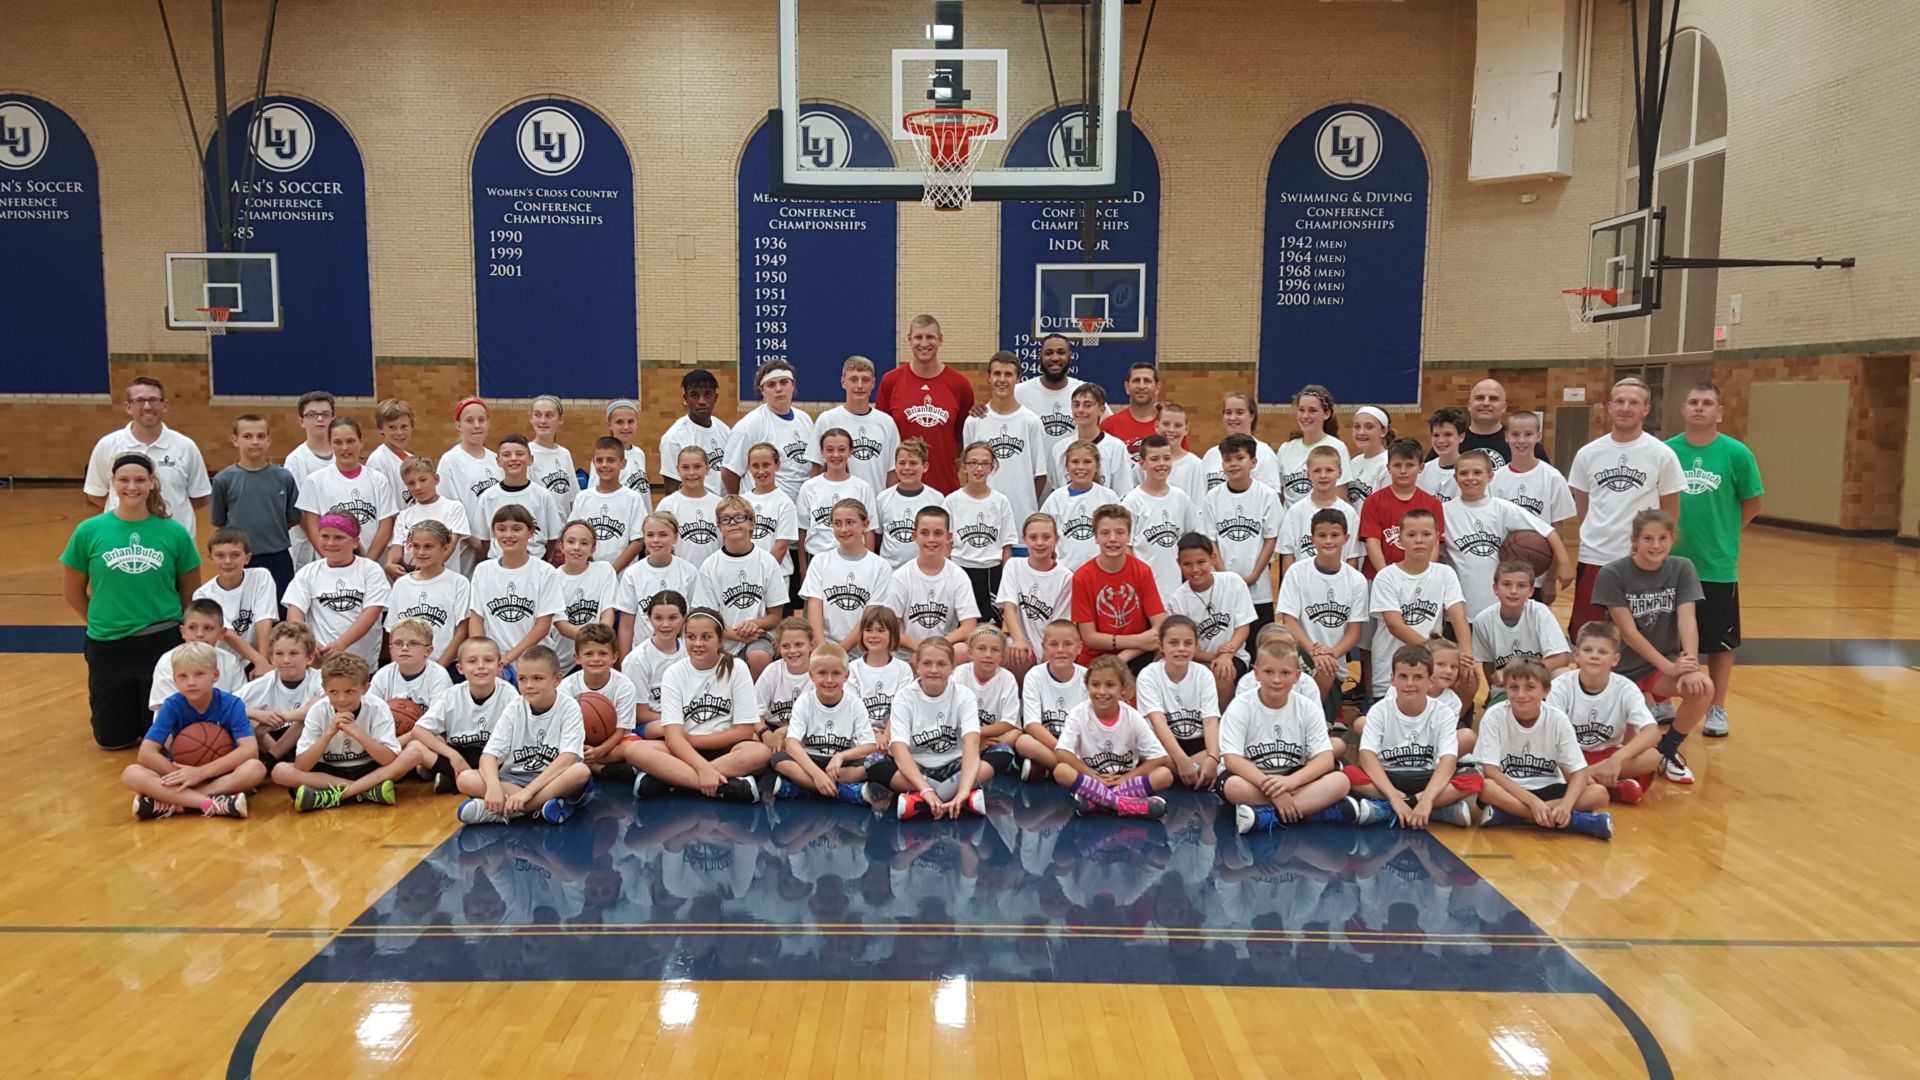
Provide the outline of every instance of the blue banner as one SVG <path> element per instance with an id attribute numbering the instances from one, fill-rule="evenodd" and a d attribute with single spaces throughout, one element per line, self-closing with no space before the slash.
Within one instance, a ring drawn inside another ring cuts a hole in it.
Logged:
<path id="1" fill-rule="evenodd" d="M 365 181 L 361 155 L 351 135 L 336 117 L 313 101 L 272 95 L 263 100 L 256 120 L 252 102 L 235 109 L 227 119 L 231 197 L 237 226 L 233 250 L 278 254 L 283 330 L 232 334 L 212 340 L 212 388 L 215 395 L 249 397 L 294 396 L 319 388 L 344 396 L 373 396 L 374 386 Z M 206 209 L 207 250 L 221 250 L 217 217 L 211 204 Z M 210 137 L 206 158 L 207 176 L 216 176 L 216 149 Z"/>
<path id="2" fill-rule="evenodd" d="M 109 392 L 101 219 L 96 161 L 86 135 L 65 112 L 38 97 L 0 94 L 0 325 L 0 394 L 96 394 Z"/>
<path id="3" fill-rule="evenodd" d="M 1090 260 L 1082 245 L 1083 202 L 1004 202 L 1000 204 L 1000 341 L 1021 358 L 1024 376 L 1038 375 L 1039 342 L 1047 333 L 1065 333 L 1073 343 L 1075 376 L 1102 384 L 1113 400 L 1124 402 L 1124 378 L 1130 363 L 1157 360 L 1157 305 L 1161 183 L 1157 157 L 1144 132 L 1136 125 L 1132 130 L 1129 197 L 1097 202 L 1095 213 L 1100 229 Z M 1085 110 L 1068 105 L 1038 116 L 1013 138 L 1005 162 L 1012 167 L 1068 166 L 1084 153 Z M 1081 345 L 1082 319 L 1098 319 L 1099 345 Z"/>
<path id="4" fill-rule="evenodd" d="M 851 354 L 872 359 L 878 376 L 895 366 L 896 348 L 904 333 L 897 316 L 898 208 L 894 202 L 792 200 L 771 198 L 767 140 L 772 137 L 764 121 L 751 137 L 739 163 L 738 189 L 740 383 L 742 399 L 754 400 L 754 373 L 765 363 L 778 358 L 792 364 L 803 400 L 838 401 L 842 362 Z M 848 109 L 828 104 L 803 104 L 798 125 L 804 149 L 800 158 L 815 168 L 893 167 L 892 149 L 872 123 Z"/>
<path id="5" fill-rule="evenodd" d="M 582 398 L 633 398 L 638 392 L 635 220 L 632 165 L 622 139 L 600 115 L 575 100 L 549 99 L 521 103 L 495 119 L 478 142 L 471 166 L 478 384 L 481 395 L 524 399 L 545 393 Z"/>
<path id="6" fill-rule="evenodd" d="M 1345 104 L 1321 108 L 1298 123 L 1282 141 L 1271 163 L 1266 192 L 1258 398 L 1267 403 L 1287 402 L 1306 382 L 1322 382 L 1340 404 L 1413 404 L 1419 401 L 1422 322 L 1429 205 L 1429 171 L 1424 151 L 1409 129 L 1390 113 L 1367 105 Z"/>

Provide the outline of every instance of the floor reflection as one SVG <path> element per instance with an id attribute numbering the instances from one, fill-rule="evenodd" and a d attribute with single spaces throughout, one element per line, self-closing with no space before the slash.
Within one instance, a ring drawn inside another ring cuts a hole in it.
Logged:
<path id="1" fill-rule="evenodd" d="M 1217 801 L 1177 793 L 1164 822 L 1075 817 L 1064 794 L 1047 787 L 995 787 L 986 819 L 902 822 L 860 808 L 809 800 L 745 807 L 692 799 L 599 798 L 566 826 L 469 826 L 434 852 L 315 959 L 304 978 L 317 981 L 555 979 L 949 979 L 1576 992 L 1592 989 L 1591 975 L 1430 834 L 1311 825 L 1243 839 Z"/>

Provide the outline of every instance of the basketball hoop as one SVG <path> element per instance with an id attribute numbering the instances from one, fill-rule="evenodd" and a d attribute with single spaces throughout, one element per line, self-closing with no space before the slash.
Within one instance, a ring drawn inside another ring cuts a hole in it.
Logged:
<path id="1" fill-rule="evenodd" d="M 196 309 L 208 318 L 205 328 L 208 337 L 225 336 L 227 332 L 227 323 L 231 314 L 231 309 L 224 307 L 203 307 Z"/>
<path id="2" fill-rule="evenodd" d="M 912 136 L 925 180 L 923 204 L 938 210 L 961 210 L 972 200 L 974 164 L 970 152 L 971 140 L 994 133 L 999 125 L 998 118 L 991 112 L 958 108 L 934 108 L 907 113 L 901 120 L 902 127 Z"/>
<path id="3" fill-rule="evenodd" d="M 1618 301 L 1619 295 L 1617 288 L 1573 288 L 1562 290 L 1562 295 L 1570 321 L 1570 329 L 1575 333 L 1585 333 L 1593 329 L 1593 316 L 1596 310 L 1595 301 L 1612 308 Z"/>
<path id="4" fill-rule="evenodd" d="M 1077 320 L 1082 332 L 1080 340 L 1082 345 L 1095 346 L 1100 345 L 1100 334 L 1107 320 L 1097 317 L 1082 317 Z"/>

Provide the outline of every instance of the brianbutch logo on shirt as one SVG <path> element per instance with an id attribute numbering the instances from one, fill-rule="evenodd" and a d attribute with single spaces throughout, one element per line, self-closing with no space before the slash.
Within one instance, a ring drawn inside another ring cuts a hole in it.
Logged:
<path id="1" fill-rule="evenodd" d="M 764 590 L 760 585 L 750 582 L 739 582 L 725 590 L 722 595 L 723 602 L 726 607 L 741 610 L 747 610 L 758 606 L 764 595 Z"/>
<path id="2" fill-rule="evenodd" d="M 448 611 L 445 607 L 433 604 L 423 599 L 400 611 L 401 619 L 419 619 L 436 628 L 447 626 Z"/>
<path id="3" fill-rule="evenodd" d="M 1423 596 L 1421 589 L 1416 588 L 1413 595 L 1401 601 L 1400 610 L 1404 622 L 1411 626 L 1425 623 L 1437 617 L 1440 611 L 1439 605 Z"/>
<path id="4" fill-rule="evenodd" d="M 1216 522 L 1216 530 L 1220 536 L 1230 541 L 1245 542 L 1258 538 L 1261 523 L 1244 516 L 1242 505 L 1236 503 L 1233 507 L 1234 516 Z"/>
<path id="5" fill-rule="evenodd" d="M 1640 488 L 1645 482 L 1647 475 L 1645 471 L 1630 467 L 1626 453 L 1622 453 L 1614 466 L 1599 471 L 1594 474 L 1594 479 L 1597 484 L 1615 493 L 1627 493 Z"/>
<path id="6" fill-rule="evenodd" d="M 936 726 L 916 732 L 911 737 L 912 745 L 918 749 L 933 753 L 949 753 L 959 744 L 959 732 L 957 728 L 946 724 L 947 712 L 943 709 L 936 714 L 934 721 Z"/>
<path id="7" fill-rule="evenodd" d="M 607 514 L 603 504 L 596 515 L 583 519 L 592 529 L 598 541 L 616 540 L 624 536 L 626 528 L 625 523 Z"/>
<path id="8" fill-rule="evenodd" d="M 1299 767 L 1305 757 L 1303 744 L 1277 739 L 1269 742 L 1249 744 L 1246 757 L 1252 759 L 1264 772 Z"/>
<path id="9" fill-rule="evenodd" d="M 518 623 L 532 618 L 534 606 L 532 599 L 518 595 L 510 584 L 505 595 L 486 601 L 487 608 L 494 617 L 509 623 Z"/>
<path id="10" fill-rule="evenodd" d="M 1434 763 L 1434 748 L 1429 746 L 1409 745 L 1384 749 L 1379 754 L 1383 767 L 1390 772 L 1412 772 L 1431 771 Z"/>
<path id="11" fill-rule="evenodd" d="M 719 536 L 717 529 L 713 523 L 700 519 L 689 519 L 681 523 L 681 539 L 697 547 L 708 547 L 718 542 Z"/>
<path id="12" fill-rule="evenodd" d="M 907 620 L 914 625 L 928 629 L 933 629 L 945 625 L 949 617 L 951 609 L 946 605 L 930 598 L 910 605 L 907 613 Z"/>
<path id="13" fill-rule="evenodd" d="M 983 550 L 996 544 L 999 539 L 997 528 L 984 522 L 975 522 L 963 526 L 954 533 L 966 548 Z"/>
<path id="14" fill-rule="evenodd" d="M 1497 555 L 1504 539 L 1481 527 L 1476 522 L 1475 531 L 1450 535 L 1449 540 L 1457 549 L 1477 557 L 1491 557 Z"/>
<path id="15" fill-rule="evenodd" d="M 1333 591 L 1329 586 L 1325 600 L 1308 604 L 1305 609 L 1308 620 L 1327 629 L 1340 629 L 1345 627 L 1350 620 L 1351 610 L 1350 605 L 1338 602 Z"/>
<path id="16" fill-rule="evenodd" d="M 855 460 L 864 461 L 872 461 L 879 458 L 884 449 L 881 443 L 863 432 L 851 435 L 851 455 Z"/>
<path id="17" fill-rule="evenodd" d="M 1554 759 L 1540 757 L 1529 753 L 1510 753 L 1502 756 L 1500 763 L 1501 771 L 1512 777 L 1552 777 L 1558 774 L 1558 764 Z"/>
<path id="18" fill-rule="evenodd" d="M 824 599 L 827 603 L 840 610 L 850 612 L 859 611 L 867 605 L 871 598 L 871 593 L 857 584 L 850 573 L 844 584 L 828 585 L 823 589 Z"/>
<path id="19" fill-rule="evenodd" d="M 696 726 L 731 717 L 733 703 L 730 696 L 724 696 L 703 692 L 687 700 L 683 708 L 683 722 L 689 726 Z"/>
<path id="20" fill-rule="evenodd" d="M 360 610 L 363 605 L 365 594 L 363 590 L 354 588 L 343 582 L 336 582 L 332 588 L 315 596 L 316 601 L 331 611 L 338 613 L 347 613 Z"/>

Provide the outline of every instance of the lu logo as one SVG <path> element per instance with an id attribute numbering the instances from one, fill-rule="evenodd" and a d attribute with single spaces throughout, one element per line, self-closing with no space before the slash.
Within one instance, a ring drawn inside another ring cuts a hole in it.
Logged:
<path id="1" fill-rule="evenodd" d="M 298 132 L 292 128 L 281 128 L 274 126 L 270 115 L 263 115 L 261 119 L 262 129 L 262 141 L 279 160 L 291 161 L 299 157 Z"/>
<path id="2" fill-rule="evenodd" d="M 11 156 L 23 160 L 32 157 L 34 152 L 32 134 L 32 129 L 24 124 L 18 127 L 0 124 L 0 147 L 4 147 Z"/>
<path id="3" fill-rule="evenodd" d="M 535 119 L 532 124 L 534 149 L 550 163 L 557 165 L 566 161 L 568 156 L 567 147 L 567 138 L 565 132 L 548 133 L 543 129 L 541 120 Z"/>
<path id="4" fill-rule="evenodd" d="M 1340 161 L 1342 165 L 1350 169 L 1357 169 L 1366 161 L 1365 136 L 1348 137 L 1342 134 L 1340 125 L 1334 124 L 1329 127 L 1329 153 Z"/>

